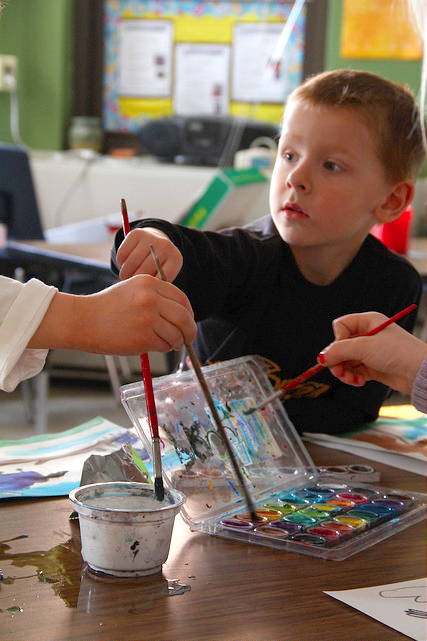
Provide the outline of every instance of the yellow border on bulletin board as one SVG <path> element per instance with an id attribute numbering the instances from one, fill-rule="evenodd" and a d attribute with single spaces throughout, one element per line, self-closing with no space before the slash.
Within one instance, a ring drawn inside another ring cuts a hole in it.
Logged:
<path id="1" fill-rule="evenodd" d="M 241 2 L 230 2 L 230 14 L 218 15 L 193 15 L 189 13 L 174 13 L 169 8 L 173 4 L 164 3 L 163 8 L 158 12 L 148 8 L 141 11 L 135 9 L 136 5 L 126 5 L 126 1 L 116 2 L 109 0 L 105 6 L 110 6 L 111 15 L 115 13 L 115 18 L 134 20 L 167 20 L 173 23 L 174 37 L 174 45 L 180 43 L 233 45 L 233 28 L 238 23 L 280 23 L 285 25 L 288 14 L 292 7 L 292 3 L 286 6 L 282 3 L 271 3 L 253 2 L 259 7 L 253 9 Z M 115 95 L 111 90 L 107 95 L 109 102 L 106 113 L 112 113 L 115 98 L 119 116 L 129 123 L 141 118 L 172 116 L 174 112 L 173 95 L 162 98 L 126 96 Z M 241 102 L 229 100 L 229 115 L 240 116 L 280 124 L 283 112 L 283 103 Z M 107 61 L 106 67 L 110 80 L 114 77 L 115 57 L 113 53 Z M 297 66 L 291 70 L 293 74 L 297 72 Z M 186 3 L 195 7 L 197 3 Z"/>
<path id="2" fill-rule="evenodd" d="M 342 19 L 341 44 L 341 56 L 345 58 L 419 60 L 422 56 L 421 40 L 410 23 L 405 10 L 394 0 L 344 0 Z"/>
<path id="3" fill-rule="evenodd" d="M 191 16 L 187 15 L 179 16 L 165 14 L 161 18 L 171 20 L 174 24 L 174 43 L 197 43 L 232 44 L 233 26 L 238 22 L 259 22 L 259 18 L 254 15 L 238 16 L 228 16 L 220 18 L 215 18 L 211 16 Z M 121 112 L 126 117 L 131 118 L 143 113 L 148 116 L 165 117 L 173 115 L 173 99 L 132 98 L 120 97 L 118 99 Z M 283 112 L 283 104 L 252 104 L 230 101 L 230 115 L 257 119 L 261 121 L 280 123 Z M 123 18 L 136 19 L 160 19 L 154 13 L 147 13 L 136 18 L 129 12 L 125 12 Z M 269 17 L 262 22 L 280 22 L 279 18 Z"/>
<path id="4" fill-rule="evenodd" d="M 166 99 L 156 98 L 149 99 L 143 98 L 135 98 L 119 97 L 118 100 L 122 114 L 129 118 L 132 118 L 138 116 L 143 112 L 146 116 L 159 117 L 166 117 L 173 113 L 173 102 L 172 98 L 164 98 Z"/>
<path id="5" fill-rule="evenodd" d="M 225 44 L 231 44 L 232 40 L 232 30 L 233 26 L 236 21 L 235 17 L 229 16 L 218 18 L 210 16 L 193 16 L 185 15 L 173 18 L 175 29 L 175 42 L 187 42 Z M 250 21 L 256 21 L 252 17 Z"/>

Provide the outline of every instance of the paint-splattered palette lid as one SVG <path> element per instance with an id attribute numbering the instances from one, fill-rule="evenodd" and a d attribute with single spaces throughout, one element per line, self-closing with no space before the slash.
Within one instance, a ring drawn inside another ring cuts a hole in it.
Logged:
<path id="1" fill-rule="evenodd" d="M 279 400 L 270 403 L 263 409 L 247 416 L 245 412 L 273 392 L 259 357 L 247 356 L 204 367 L 203 372 L 231 446 L 254 500 L 258 501 L 275 491 L 307 482 L 316 476 L 316 468 Z M 183 492 L 188 498 L 181 514 L 192 529 L 199 529 L 205 521 L 227 512 L 240 502 L 245 510 L 244 498 L 225 449 L 194 371 L 189 370 L 153 379 L 162 451 L 163 476 L 168 485 Z M 148 451 L 152 451 L 145 401 L 143 381 L 121 387 L 123 404 Z"/>
<path id="2" fill-rule="evenodd" d="M 181 513 L 191 529 L 227 538 L 338 561 L 342 560 L 425 518 L 426 495 L 354 482 L 345 482 L 340 477 L 320 476 L 281 404 L 277 399 L 263 409 L 249 415 L 245 412 L 255 404 L 262 403 L 272 391 L 260 358 L 249 356 L 202 368 L 234 455 L 252 497 L 257 515 L 255 519 L 248 514 L 244 496 L 196 376 L 193 370 L 153 379 L 162 448 L 162 462 L 165 482 L 186 495 L 187 499 Z M 147 418 L 143 382 L 121 387 L 123 403 L 147 450 L 151 453 L 151 441 Z"/>

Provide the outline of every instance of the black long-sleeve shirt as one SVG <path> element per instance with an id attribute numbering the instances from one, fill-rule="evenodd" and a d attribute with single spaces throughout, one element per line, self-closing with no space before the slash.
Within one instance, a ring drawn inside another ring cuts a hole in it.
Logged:
<path id="1" fill-rule="evenodd" d="M 354 259 L 330 285 L 320 286 L 307 281 L 299 270 L 288 245 L 280 237 L 268 215 L 244 227 L 231 228 L 217 232 L 206 232 L 176 225 L 160 220 L 147 219 L 134 223 L 131 227 L 155 227 L 165 232 L 180 250 L 184 259 L 183 267 L 174 283 L 186 293 L 192 305 L 198 325 L 198 334 L 193 348 L 204 365 L 250 354 L 263 356 L 268 377 L 276 389 L 315 363 L 317 354 L 333 340 L 332 321 L 337 317 L 354 312 L 377 311 L 390 317 L 412 303 L 419 303 L 422 279 L 406 259 L 390 251 L 371 235 L 367 237 Z M 379 383 L 370 382 L 360 389 L 342 384 L 326 369 L 290 392 L 284 400 L 286 410 L 298 431 L 340 433 L 351 431 L 376 418 L 388 389 Z M 414 312 L 399 322 L 406 330 L 412 331 L 415 319 Z M 118 232 L 112 254 L 112 269 L 117 272 L 115 252 L 123 238 L 122 232 Z"/>

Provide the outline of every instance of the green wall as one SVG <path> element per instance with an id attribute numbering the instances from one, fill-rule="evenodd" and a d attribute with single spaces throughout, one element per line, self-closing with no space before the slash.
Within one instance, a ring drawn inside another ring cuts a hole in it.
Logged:
<path id="1" fill-rule="evenodd" d="M 0 23 L 0 54 L 13 54 L 18 56 L 19 66 L 19 87 L 20 133 L 25 144 L 34 149 L 61 149 L 66 147 L 66 134 L 72 109 L 71 82 L 72 67 L 71 48 L 72 14 L 73 0 L 7 0 Z M 414 91 L 418 91 L 421 72 L 421 63 L 395 60 L 376 60 L 344 59 L 339 56 L 341 23 L 342 0 L 328 0 L 327 39 L 325 51 L 325 69 L 344 67 L 365 69 L 399 82 L 407 83 Z M 0 93 L 0 141 L 12 142 L 9 123 L 10 97 L 8 93 Z"/>
<path id="2" fill-rule="evenodd" d="M 7 0 L 0 21 L 0 54 L 12 54 L 18 56 L 18 83 L 20 132 L 23 142 L 31 148 L 40 149 L 60 149 L 64 147 L 71 106 L 70 94 L 71 60 L 70 48 L 72 15 L 72 0 Z M 9 119 L 10 109 L 10 97 L 8 93 L 0 92 L 0 141 L 12 142 Z"/>
<path id="3" fill-rule="evenodd" d="M 340 42 L 342 10 L 342 0 L 329 0 L 328 5 L 325 57 L 325 70 L 329 70 L 341 68 L 362 69 L 380 75 L 395 82 L 406 84 L 417 94 L 419 90 L 421 74 L 421 61 L 387 60 L 342 58 L 340 55 Z"/>

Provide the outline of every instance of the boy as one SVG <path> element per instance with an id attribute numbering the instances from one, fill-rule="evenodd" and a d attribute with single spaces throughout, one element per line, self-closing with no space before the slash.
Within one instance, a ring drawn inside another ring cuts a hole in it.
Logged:
<path id="1" fill-rule="evenodd" d="M 244 227 L 205 233 L 156 220 L 141 220 L 121 245 L 124 236 L 118 232 L 112 261 L 122 280 L 136 273 L 157 274 L 148 245 L 154 244 L 167 278 L 183 289 L 190 299 L 198 325 L 198 334 L 194 347 L 203 364 L 250 354 L 262 355 L 268 376 L 276 389 L 315 363 L 317 353 L 333 340 L 332 320 L 342 314 L 374 310 L 390 316 L 420 299 L 420 276 L 405 259 L 389 251 L 369 233 L 373 224 L 394 221 L 410 203 L 425 153 L 418 110 L 409 91 L 375 75 L 359 71 L 339 70 L 314 76 L 292 93 L 285 110 L 277 157 L 270 188 L 271 215 Z M 376 418 L 388 388 L 372 381 L 362 388 L 349 388 L 325 370 L 295 390 L 284 401 L 286 410 L 298 431 L 339 433 L 351 431 Z M 414 314 L 400 323 L 408 330 L 413 328 Z"/>

